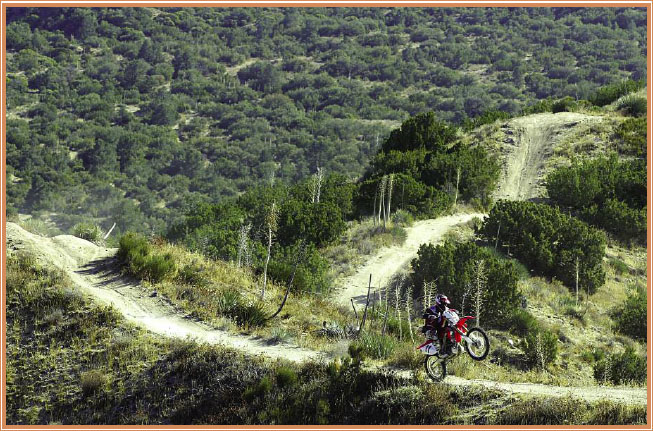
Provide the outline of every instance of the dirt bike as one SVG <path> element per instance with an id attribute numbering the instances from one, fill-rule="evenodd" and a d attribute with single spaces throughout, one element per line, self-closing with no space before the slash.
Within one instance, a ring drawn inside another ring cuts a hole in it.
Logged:
<path id="1" fill-rule="evenodd" d="M 476 317 L 471 316 L 459 317 L 455 310 L 449 309 L 443 313 L 444 317 L 447 321 L 445 337 L 447 337 L 446 344 L 449 346 L 445 352 L 440 352 L 440 342 L 436 339 L 431 338 L 416 348 L 423 352 L 426 356 L 424 364 L 427 373 L 431 379 L 437 382 L 444 380 L 447 372 L 446 367 L 448 361 L 463 352 L 463 347 L 473 360 L 480 361 L 486 358 L 489 352 L 490 345 L 488 337 L 484 330 L 479 327 L 467 328 L 467 321 Z"/>

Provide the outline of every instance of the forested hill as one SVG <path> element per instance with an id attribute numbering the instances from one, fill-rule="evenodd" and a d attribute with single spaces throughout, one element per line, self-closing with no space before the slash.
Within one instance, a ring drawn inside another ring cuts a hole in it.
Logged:
<path id="1" fill-rule="evenodd" d="M 192 201 L 216 201 L 263 182 L 295 182 L 320 168 L 358 178 L 390 130 L 412 115 L 433 110 L 438 118 L 457 124 L 495 108 L 514 115 L 541 98 L 589 98 L 599 85 L 646 77 L 646 10 L 630 8 L 466 8 L 440 9 L 398 8 L 290 8 L 286 9 L 148 8 L 7 8 L 7 163 L 9 212 L 47 213 L 64 228 L 90 217 L 96 222 L 117 221 L 119 230 L 161 231 L 181 216 Z"/>

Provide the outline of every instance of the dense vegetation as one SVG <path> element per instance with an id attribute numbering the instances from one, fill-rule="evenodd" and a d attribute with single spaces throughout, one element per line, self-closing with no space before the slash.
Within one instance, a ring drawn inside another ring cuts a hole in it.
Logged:
<path id="1" fill-rule="evenodd" d="M 636 339 L 645 343 L 647 336 L 647 294 L 645 289 L 639 288 L 626 300 L 624 304 L 613 311 L 614 325 L 616 330 L 621 333 Z"/>
<path id="2" fill-rule="evenodd" d="M 547 189 L 550 197 L 555 203 L 571 209 L 582 219 L 609 232 L 619 239 L 625 241 L 633 241 L 642 244 L 646 244 L 647 220 L 646 210 L 647 188 L 647 171 L 645 159 L 626 160 L 621 161 L 614 155 L 608 158 L 604 157 L 588 160 L 574 161 L 571 166 L 559 168 L 547 177 Z"/>
<path id="3" fill-rule="evenodd" d="M 470 147 L 457 143 L 457 128 L 436 119 L 434 112 L 418 115 L 405 121 L 400 128 L 393 130 L 373 159 L 359 187 L 357 199 L 357 206 L 359 214 L 373 213 L 384 185 L 382 181 L 386 175 L 393 174 L 394 199 L 391 203 L 391 209 L 403 209 L 422 216 L 435 217 L 451 207 L 455 203 L 460 200 L 475 202 L 481 205 L 488 205 L 500 173 L 500 168 L 496 159 L 489 156 L 485 149 L 479 146 Z"/>
<path id="4" fill-rule="evenodd" d="M 424 244 L 420 246 L 417 257 L 412 261 L 412 282 L 422 290 L 426 283 L 435 282 L 439 291 L 455 299 L 456 306 L 461 312 L 476 313 L 475 303 L 479 295 L 482 315 L 478 317 L 484 327 L 495 327 L 503 325 L 513 312 L 513 307 L 506 304 L 517 304 L 519 297 L 517 287 L 519 274 L 514 262 L 499 258 L 488 249 L 480 247 L 471 242 L 457 244 L 447 241 L 443 245 Z"/>
<path id="5" fill-rule="evenodd" d="M 65 230 L 82 221 L 100 222 L 105 230 L 116 221 L 115 238 L 129 229 L 146 233 L 163 232 L 186 212 L 188 198 L 215 203 L 225 197 L 236 195 L 253 185 L 278 181 L 291 184 L 314 173 L 318 167 L 350 177 L 359 177 L 393 126 L 413 115 L 433 110 L 438 119 L 465 125 L 487 112 L 499 110 L 512 115 L 543 97 L 588 99 L 597 87 L 630 78 L 640 80 L 646 73 L 646 10 L 634 8 L 307 8 L 272 9 L 268 8 L 9 8 L 7 22 L 7 141 L 8 207 L 10 212 L 46 213 Z M 425 193 L 422 186 L 404 178 L 406 192 Z"/>
<path id="6" fill-rule="evenodd" d="M 326 364 L 307 363 L 303 365 L 271 363 L 218 347 L 175 339 L 160 341 L 129 325 L 112 310 L 94 305 L 72 288 L 71 281 L 62 273 L 41 266 L 29 255 L 16 255 L 8 257 L 7 296 L 7 423 L 14 425 L 38 424 L 55 425 L 84 424 L 351 424 L 464 424 L 472 411 L 480 423 L 559 423 L 562 417 L 576 424 L 622 424 L 645 423 L 646 407 L 630 407 L 607 401 L 595 405 L 574 399 L 572 411 L 565 407 L 570 401 L 550 400 L 524 403 L 513 399 L 501 400 L 498 392 L 433 384 L 423 381 L 402 379 L 390 374 L 363 369 L 356 355 Z M 482 404 L 494 401 L 501 402 L 501 410 L 488 409 Z"/>
<path id="7" fill-rule="evenodd" d="M 593 228 L 581 221 L 565 214 L 555 207 L 531 202 L 501 200 L 497 202 L 483 222 L 480 232 L 484 239 L 515 255 L 522 262 L 538 274 L 555 277 L 571 288 L 575 286 L 577 273 L 579 289 L 590 294 L 605 283 L 605 272 L 602 266 L 606 242 L 605 234 L 601 231 Z"/>
<path id="8" fill-rule="evenodd" d="M 183 219 L 172 227 L 168 233 L 169 239 L 185 244 L 192 250 L 213 258 L 231 261 L 241 260 L 246 266 L 251 266 L 259 271 L 264 268 L 270 237 L 271 216 L 274 220 L 269 277 L 284 283 L 288 280 L 299 256 L 302 260 L 298 263 L 295 285 L 300 291 L 325 292 L 329 286 L 327 275 L 328 265 L 318 250 L 339 238 L 346 228 L 345 220 L 351 216 L 354 185 L 340 175 L 331 174 L 320 181 L 320 200 L 310 192 L 318 180 L 317 176 L 293 186 L 279 185 L 253 187 L 237 198 L 216 204 L 210 204 L 200 201 L 190 208 Z"/>

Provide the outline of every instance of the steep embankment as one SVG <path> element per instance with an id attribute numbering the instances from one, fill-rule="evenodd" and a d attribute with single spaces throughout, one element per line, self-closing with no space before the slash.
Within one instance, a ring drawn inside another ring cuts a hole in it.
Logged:
<path id="1" fill-rule="evenodd" d="M 543 180 L 545 176 L 544 168 L 546 160 L 553 155 L 554 148 L 566 131 L 582 122 L 600 121 L 601 117 L 569 112 L 563 112 L 555 114 L 547 113 L 531 115 L 514 119 L 505 124 L 503 128 L 506 137 L 500 150 L 504 161 L 504 170 L 501 177 L 495 199 L 524 200 L 541 197 L 544 191 Z"/>
<path id="2" fill-rule="evenodd" d="M 243 335 L 237 335 L 211 328 L 204 324 L 193 320 L 175 308 L 162 297 L 153 297 L 135 280 L 115 273 L 108 275 L 102 268 L 113 264 L 116 250 L 99 247 L 92 243 L 70 235 L 63 235 L 52 238 L 41 237 L 30 233 L 13 223 L 7 223 L 7 246 L 8 252 L 23 250 L 33 254 L 39 260 L 63 270 L 81 290 L 95 298 L 101 303 L 112 306 L 125 316 L 127 320 L 159 335 L 170 337 L 191 338 L 201 342 L 223 345 L 240 349 L 254 355 L 263 355 L 275 358 L 282 358 L 299 362 L 309 359 L 319 359 L 324 356 L 319 352 L 303 349 L 287 344 L 269 345 L 259 340 Z"/>

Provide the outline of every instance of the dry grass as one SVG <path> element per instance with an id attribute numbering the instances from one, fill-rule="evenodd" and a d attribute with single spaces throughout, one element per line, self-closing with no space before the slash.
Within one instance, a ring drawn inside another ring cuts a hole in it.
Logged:
<path id="1" fill-rule="evenodd" d="M 176 270 L 159 283 L 149 285 L 151 289 L 155 289 L 187 313 L 222 329 L 234 331 L 244 331 L 260 337 L 271 343 L 288 342 L 315 350 L 332 350 L 332 341 L 316 334 L 324 322 L 341 327 L 351 323 L 348 310 L 342 310 L 328 301 L 321 295 L 307 293 L 302 295 L 292 291 L 280 315 L 261 326 L 245 324 L 228 310 L 229 303 L 236 301 L 241 304 L 251 304 L 261 309 L 265 316 L 271 316 L 282 302 L 286 287 L 273 282 L 268 282 L 264 301 L 260 299 L 262 277 L 258 276 L 249 268 L 239 268 L 233 263 L 209 259 L 200 254 L 191 252 L 185 248 L 165 243 L 154 244 L 154 253 L 162 255 L 168 254 L 175 263 Z"/>

